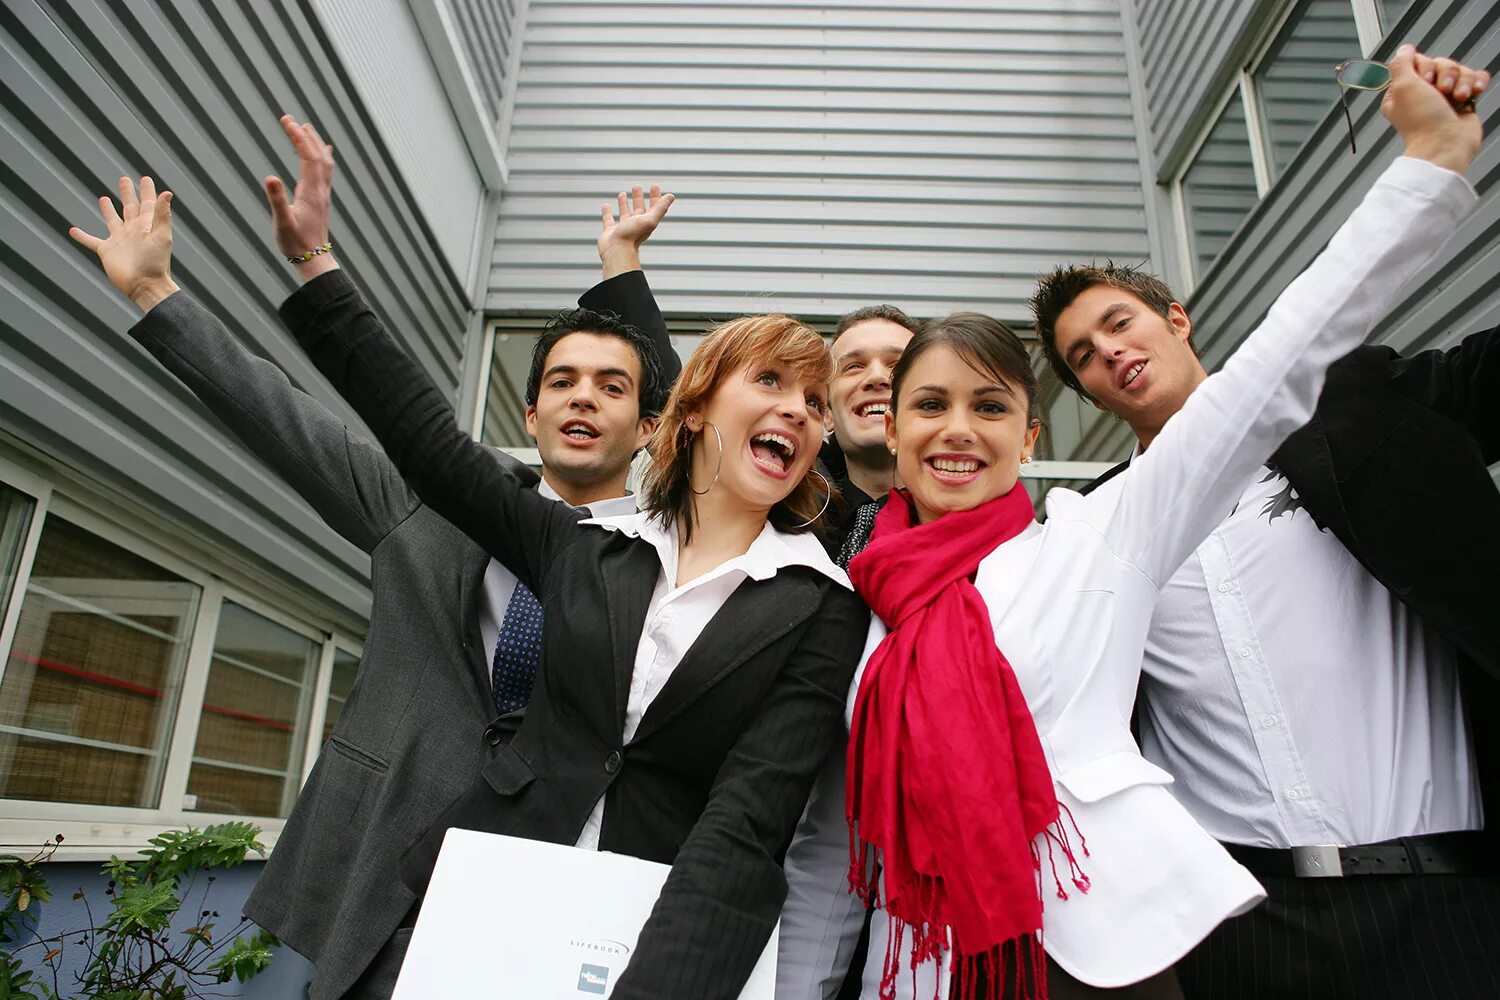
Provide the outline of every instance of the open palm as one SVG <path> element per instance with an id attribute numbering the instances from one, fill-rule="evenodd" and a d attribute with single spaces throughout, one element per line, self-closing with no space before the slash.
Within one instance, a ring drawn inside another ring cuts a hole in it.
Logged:
<path id="1" fill-rule="evenodd" d="M 171 191 L 164 191 L 158 197 L 152 177 L 141 177 L 138 200 L 134 183 L 127 177 L 120 177 L 118 185 L 121 207 L 118 213 L 111 199 L 106 196 L 99 199 L 100 210 L 109 234 L 103 238 L 85 232 L 76 226 L 69 229 L 70 237 L 97 254 L 110 281 L 128 297 L 138 302 L 153 289 L 159 290 L 172 285 L 170 274 L 172 239 Z"/>

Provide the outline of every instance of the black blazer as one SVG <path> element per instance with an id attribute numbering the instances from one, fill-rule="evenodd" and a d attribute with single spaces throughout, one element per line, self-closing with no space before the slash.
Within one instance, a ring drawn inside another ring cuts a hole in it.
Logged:
<path id="1" fill-rule="evenodd" d="M 868 627 L 868 612 L 854 594 L 811 569 L 791 567 L 764 581 L 746 580 L 717 613 L 644 715 L 634 740 L 622 746 L 623 719 L 635 653 L 661 564 L 652 545 L 618 532 L 578 525 L 579 513 L 519 486 L 457 427 L 445 397 L 393 343 L 346 277 L 338 271 L 315 280 L 338 290 L 293 331 L 323 372 L 365 418 L 420 495 L 482 545 L 538 594 L 545 611 L 541 664 L 527 716 L 513 742 L 497 751 L 476 781 L 402 860 L 402 876 L 417 889 L 426 885 L 443 831 L 451 825 L 566 844 L 575 842 L 600 795 L 606 800 L 601 847 L 674 866 L 614 995 L 620 998 L 736 997 L 777 921 L 785 892 L 781 861 L 820 764 L 843 734 L 843 707 Z"/>
<path id="2" fill-rule="evenodd" d="M 1428 626 L 1450 639 L 1460 652 L 1463 687 L 1489 812 L 1500 809 L 1500 728 L 1493 724 L 1500 702 L 1500 498 L 1486 466 L 1500 461 L 1500 327 L 1472 335 L 1448 351 L 1428 351 L 1406 358 L 1383 346 L 1362 346 L 1332 365 L 1312 420 L 1287 439 L 1270 460 L 1285 475 L 1318 525 L 1334 534 L 1360 563 Z M 1128 462 L 1114 468 L 1084 489 L 1084 493 L 1117 474 Z"/>

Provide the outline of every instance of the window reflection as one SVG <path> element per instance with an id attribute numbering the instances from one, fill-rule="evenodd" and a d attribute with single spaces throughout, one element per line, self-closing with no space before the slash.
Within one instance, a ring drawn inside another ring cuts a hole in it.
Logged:
<path id="1" fill-rule="evenodd" d="M 1194 274 L 1199 277 L 1213 263 L 1258 199 L 1242 96 L 1237 88 L 1183 177 L 1181 187 Z"/>
<path id="2" fill-rule="evenodd" d="M 0 798 L 151 808 L 158 805 L 165 762 L 200 588 L 56 515 L 47 517 L 23 597 L 17 628 L 0 685 Z"/>

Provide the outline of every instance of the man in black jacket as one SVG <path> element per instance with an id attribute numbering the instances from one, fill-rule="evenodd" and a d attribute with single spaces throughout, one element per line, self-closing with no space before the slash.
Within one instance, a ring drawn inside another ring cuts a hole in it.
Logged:
<path id="1" fill-rule="evenodd" d="M 1500 706 L 1500 622 L 1492 603 L 1500 587 L 1500 497 L 1486 467 L 1500 460 L 1500 332 L 1499 328 L 1470 336 L 1453 349 L 1404 358 L 1385 346 L 1362 347 L 1331 367 L 1313 421 L 1290 437 L 1249 482 L 1221 525 L 1164 589 L 1148 641 L 1139 715 L 1143 753 L 1177 776 L 1174 792 L 1187 809 L 1266 885 L 1270 898 L 1264 906 L 1224 924 L 1178 966 L 1187 997 L 1419 997 L 1500 995 L 1500 865 L 1483 831 L 1482 787 L 1491 809 L 1500 809 L 1492 713 Z M 1165 284 L 1128 267 L 1061 267 L 1042 279 L 1032 301 L 1045 352 L 1059 380 L 1129 423 L 1139 439 L 1134 461 L 1207 375 L 1191 346 L 1192 322 Z M 1128 461 L 1087 488 L 1101 489 Z"/>

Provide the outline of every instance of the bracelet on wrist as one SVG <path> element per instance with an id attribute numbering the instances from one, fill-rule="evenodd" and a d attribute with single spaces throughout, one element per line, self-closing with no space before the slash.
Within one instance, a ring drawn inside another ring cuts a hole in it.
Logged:
<path id="1" fill-rule="evenodd" d="M 284 259 L 290 264 L 297 264 L 309 261 L 318 255 L 329 253 L 333 248 L 331 241 L 315 247 L 308 251 L 302 254 L 293 256 L 288 256 Z"/>

